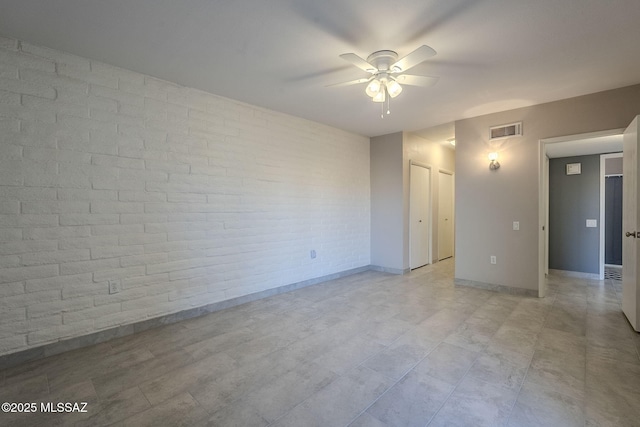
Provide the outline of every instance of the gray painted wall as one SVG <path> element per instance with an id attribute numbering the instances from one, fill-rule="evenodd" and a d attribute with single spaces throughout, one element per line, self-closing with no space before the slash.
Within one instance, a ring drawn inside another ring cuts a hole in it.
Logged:
<path id="1" fill-rule="evenodd" d="M 540 210 L 538 199 L 540 172 L 539 140 L 544 139 L 627 127 L 636 115 L 640 114 L 640 85 L 628 87 L 462 120 L 456 122 L 456 178 L 455 182 L 456 230 L 455 277 L 461 279 L 533 290 L 538 290 L 538 265 L 544 254 L 539 249 L 538 242 L 541 227 L 538 221 Z M 524 136 L 496 141 L 488 141 L 489 126 L 513 123 L 523 121 Z M 487 155 L 493 151 L 499 152 L 501 168 L 495 172 L 489 171 Z M 520 220 L 520 231 L 512 231 L 512 221 Z M 498 264 L 492 266 L 489 261 L 491 255 L 497 255 Z M 513 100 L 522 106 L 527 100 Z"/>
<path id="2" fill-rule="evenodd" d="M 392 134 L 371 138 L 370 143 L 371 212 L 371 264 L 395 272 L 400 272 L 404 271 L 403 240 L 404 221 L 403 202 L 403 133 Z"/>
<path id="3" fill-rule="evenodd" d="M 551 159 L 549 163 L 549 269 L 598 274 L 599 270 L 599 231 L 601 226 L 599 217 L 600 201 L 600 155 L 591 155 Z M 570 163 L 581 163 L 581 175 L 566 175 L 566 166 Z M 586 228 L 586 219 L 596 219 L 598 227 L 592 228 Z"/>

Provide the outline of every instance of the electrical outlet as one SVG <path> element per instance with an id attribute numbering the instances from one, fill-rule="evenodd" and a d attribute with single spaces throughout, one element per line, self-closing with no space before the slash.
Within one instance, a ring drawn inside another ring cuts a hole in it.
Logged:
<path id="1" fill-rule="evenodd" d="M 513 224 L 513 230 L 517 231 L 520 230 L 520 226 L 519 221 L 514 221 Z"/>
<path id="2" fill-rule="evenodd" d="M 490 259 L 490 263 L 493 264 L 497 264 L 497 260 L 496 256 L 491 256 Z"/>
<path id="3" fill-rule="evenodd" d="M 315 259 L 317 255 L 316 256 L 316 252 L 315 250 L 311 250 L 310 253 L 310 257 L 311 259 Z"/>
<path id="4" fill-rule="evenodd" d="M 118 293 L 121 291 L 121 284 L 120 280 L 114 280 L 116 279 L 112 280 L 109 280 L 108 285 L 109 283 L 109 294 L 113 294 Z"/>

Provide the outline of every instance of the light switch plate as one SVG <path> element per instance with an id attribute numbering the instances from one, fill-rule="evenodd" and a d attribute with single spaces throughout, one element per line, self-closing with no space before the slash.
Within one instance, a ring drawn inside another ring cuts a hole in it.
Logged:
<path id="1" fill-rule="evenodd" d="M 120 280 L 114 279 L 108 281 L 109 289 L 109 294 L 112 294 L 119 293 L 121 289 L 121 284 Z"/>
<path id="2" fill-rule="evenodd" d="M 513 224 L 513 230 L 520 230 L 520 228 L 519 221 L 514 221 Z"/>
<path id="3" fill-rule="evenodd" d="M 597 219 L 587 219 L 586 222 L 586 227 L 589 228 L 597 228 Z"/>

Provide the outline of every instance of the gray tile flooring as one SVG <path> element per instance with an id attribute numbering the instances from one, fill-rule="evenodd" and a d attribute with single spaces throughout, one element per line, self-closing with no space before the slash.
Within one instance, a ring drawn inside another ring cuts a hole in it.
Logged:
<path id="1" fill-rule="evenodd" d="M 640 340 L 620 313 L 620 282 L 554 277 L 549 279 L 550 296 L 542 299 L 509 295 L 453 285 L 453 259 L 398 276 L 371 271 L 287 293 L 190 320 L 29 363 L 0 372 L 0 402 L 87 402 L 87 413 L 29 414 L 0 414 L 1 425 L 244 426 L 640 426 Z"/>

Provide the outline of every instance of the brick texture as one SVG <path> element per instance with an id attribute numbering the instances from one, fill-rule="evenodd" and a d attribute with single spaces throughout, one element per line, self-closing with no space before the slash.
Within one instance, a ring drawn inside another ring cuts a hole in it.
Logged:
<path id="1" fill-rule="evenodd" d="M 264 290 L 369 265 L 370 234 L 369 140 L 331 127 L 230 100 L 73 55 L 3 37 L 0 46 L 0 110 L 0 316 L 3 332 L 0 338 L 0 355 L 6 354 Z M 108 280 L 120 280 L 122 292 L 110 296 Z M 311 260 L 310 251 L 315 250 L 318 256 Z"/>

